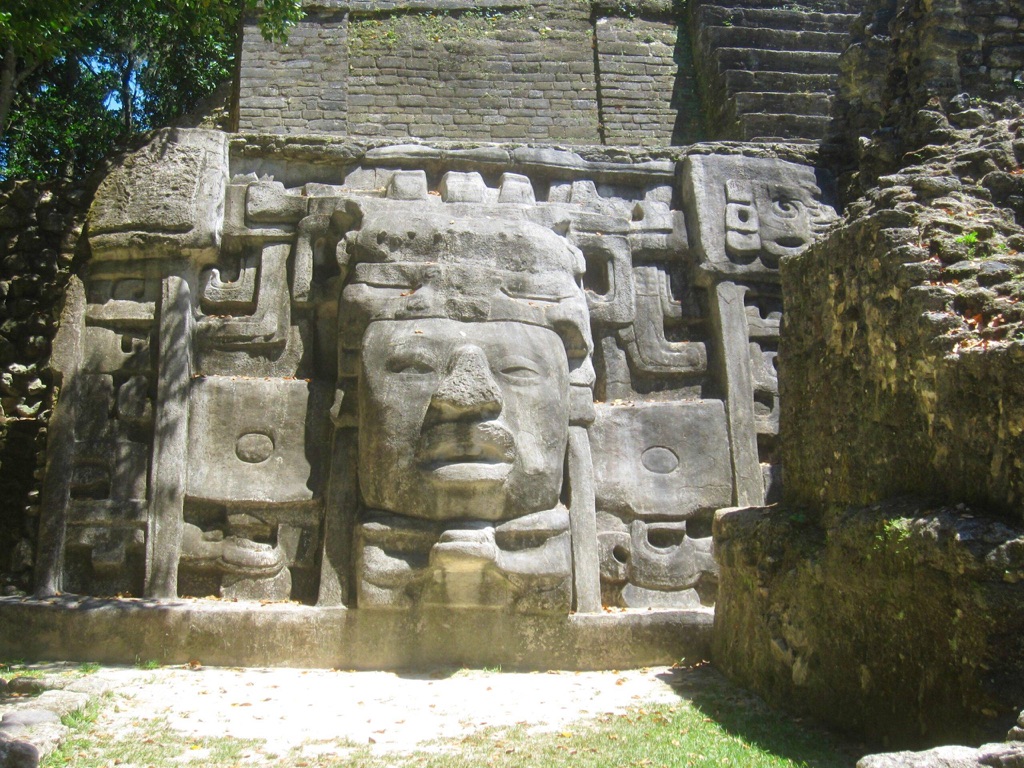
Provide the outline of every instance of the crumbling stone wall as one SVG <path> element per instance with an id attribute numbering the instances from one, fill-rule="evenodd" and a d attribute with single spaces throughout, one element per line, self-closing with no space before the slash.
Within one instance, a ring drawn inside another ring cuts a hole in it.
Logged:
<path id="1" fill-rule="evenodd" d="M 1024 255 L 1024 234 L 1016 221 L 1024 214 L 1024 187 L 1020 165 L 1024 157 L 1024 122 L 1018 117 L 960 133 L 957 143 L 920 150 L 917 162 L 879 180 L 879 186 L 849 208 L 844 224 L 805 254 L 784 263 L 782 272 L 789 315 L 781 354 L 784 459 L 787 499 L 804 504 L 868 503 L 906 492 L 971 501 L 1021 521 L 1024 511 L 1024 387 L 1019 372 L 1024 356 Z"/>
<path id="2" fill-rule="evenodd" d="M 1001 740 L 1021 709 L 1024 674 L 1024 528 L 991 521 L 969 506 L 931 505 L 906 499 L 863 507 L 831 507 L 818 511 L 786 505 L 771 510 L 751 508 L 720 513 L 715 524 L 716 551 L 721 565 L 720 597 L 716 610 L 713 658 L 716 666 L 776 704 L 794 708 L 868 740 L 872 746 L 897 747 Z"/>
<path id="3" fill-rule="evenodd" d="M 851 43 L 840 58 L 839 92 L 831 140 L 837 149 L 832 162 L 849 173 L 859 168 L 859 183 L 850 188 L 852 197 L 870 188 L 880 176 L 899 168 L 904 154 L 924 145 L 950 143 L 958 139 L 940 112 L 947 110 L 964 113 L 982 101 L 998 102 L 1019 100 L 1024 92 L 1024 8 L 1019 1 L 964 0 L 870 0 L 851 31 Z M 978 127 L 983 121 L 981 112 L 962 115 L 960 122 Z"/>
<path id="4" fill-rule="evenodd" d="M 716 616 L 715 663 L 776 702 L 800 709 L 886 745 L 924 745 L 1000 737 L 1024 707 L 1020 639 L 1024 603 L 1024 437 L 1024 389 L 1019 378 L 1024 355 L 1024 229 L 1024 112 L 1011 100 L 1000 102 L 954 93 L 967 82 L 963 60 L 953 56 L 958 78 L 940 79 L 936 63 L 907 79 L 928 101 L 908 99 L 879 117 L 887 127 L 869 139 L 849 138 L 866 149 L 845 191 L 865 193 L 849 205 L 840 224 L 805 253 L 781 265 L 786 315 L 779 356 L 784 503 L 775 510 L 720 511 L 714 532 L 722 569 Z M 874 86 L 865 78 L 861 96 Z"/>
<path id="5" fill-rule="evenodd" d="M 896 67 L 889 79 L 895 98 L 900 97 L 900 74 L 906 75 L 902 88 L 919 106 L 936 95 L 945 100 L 965 91 L 976 99 L 997 100 L 1018 96 L 1024 84 L 1024 32 L 1021 22 L 1024 5 L 1017 0 L 997 2 L 990 0 L 945 0 L 927 3 L 914 0 L 899 5 L 892 27 L 897 43 L 895 47 Z"/>
<path id="6" fill-rule="evenodd" d="M 0 186 L 0 589 L 26 589 L 29 585 L 34 558 L 42 463 L 47 423 L 56 393 L 47 360 L 55 328 L 56 314 L 78 245 L 90 196 L 86 189 L 57 183 L 7 182 Z"/>

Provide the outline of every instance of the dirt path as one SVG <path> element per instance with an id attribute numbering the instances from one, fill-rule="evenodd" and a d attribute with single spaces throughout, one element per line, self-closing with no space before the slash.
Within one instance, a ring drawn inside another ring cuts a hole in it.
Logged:
<path id="1" fill-rule="evenodd" d="M 281 669 L 169 668 L 150 670 L 104 668 L 94 674 L 110 681 L 116 693 L 115 705 L 104 707 L 96 724 L 98 734 L 120 739 L 135 730 L 141 738 L 168 728 L 186 737 L 228 737 L 265 740 L 258 753 L 283 755 L 296 750 L 311 756 L 370 745 L 372 752 L 402 752 L 425 748 L 438 739 L 458 739 L 487 728 L 521 725 L 544 730 L 560 730 L 573 721 L 621 711 L 640 702 L 678 702 L 678 694 L 667 684 L 667 668 L 606 672 L 509 673 L 467 670 L 414 674 Z"/>

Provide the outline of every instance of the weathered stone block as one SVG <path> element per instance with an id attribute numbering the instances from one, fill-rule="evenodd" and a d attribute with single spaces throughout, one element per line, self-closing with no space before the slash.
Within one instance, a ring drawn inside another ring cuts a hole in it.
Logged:
<path id="1" fill-rule="evenodd" d="M 251 379 L 212 376 L 195 379 L 191 391 L 189 421 L 189 465 L 187 494 L 191 497 L 204 500 L 278 504 L 311 500 L 321 492 L 317 455 L 325 449 L 322 405 L 308 383 L 300 381 Z"/>
<path id="2" fill-rule="evenodd" d="M 701 268 L 711 274 L 722 276 L 765 276 L 776 271 L 782 257 L 802 253 L 836 218 L 834 210 L 824 202 L 813 168 L 779 160 L 720 156 L 689 156 L 682 166 L 681 183 L 697 236 L 694 243 L 702 261 Z"/>
<path id="3" fill-rule="evenodd" d="M 986 517 L 978 510 L 944 507 L 903 499 L 855 509 L 831 508 L 821 513 L 794 506 L 721 510 L 714 519 L 715 548 L 721 568 L 713 658 L 717 666 L 766 697 L 877 741 L 886 738 L 895 747 L 1001 738 L 1015 718 L 1024 672 L 1024 531 Z"/>
<path id="4" fill-rule="evenodd" d="M 645 519 L 684 518 L 698 511 L 728 506 L 732 498 L 732 481 L 724 410 L 719 400 L 689 403 L 635 403 L 619 406 L 599 405 L 591 434 L 595 469 L 597 509 L 638 516 Z"/>
<path id="5" fill-rule="evenodd" d="M 486 187 L 480 174 L 476 172 L 469 173 L 449 172 L 443 176 L 439 186 L 439 190 L 442 200 L 446 202 L 462 202 L 479 203 L 483 202 L 486 194 Z"/>
<path id="6" fill-rule="evenodd" d="M 89 215 L 90 241 L 95 258 L 126 258 L 151 259 L 186 251 L 198 254 L 215 254 L 219 246 L 224 204 L 224 186 L 227 174 L 227 143 L 225 135 L 216 131 L 168 129 L 160 132 L 145 148 L 129 156 L 99 187 Z"/>

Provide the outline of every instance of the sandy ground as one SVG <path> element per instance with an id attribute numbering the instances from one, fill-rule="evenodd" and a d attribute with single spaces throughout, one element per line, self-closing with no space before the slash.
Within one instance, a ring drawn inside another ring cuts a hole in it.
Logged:
<path id="1" fill-rule="evenodd" d="M 316 670 L 165 667 L 155 670 L 104 668 L 94 674 L 112 684 L 117 693 L 112 706 L 103 707 L 96 729 L 118 739 L 131 732 L 150 733 L 168 728 L 187 736 L 226 736 L 267 741 L 259 752 L 283 755 L 296 748 L 307 754 L 344 751 L 346 746 L 369 745 L 374 752 L 400 752 L 429 747 L 432 740 L 461 738 L 486 728 L 520 725 L 545 730 L 563 730 L 571 722 L 617 712 L 642 703 L 680 701 L 667 681 L 671 676 L 666 667 L 610 672 L 503 673 L 472 670 L 449 670 L 420 674 Z"/>

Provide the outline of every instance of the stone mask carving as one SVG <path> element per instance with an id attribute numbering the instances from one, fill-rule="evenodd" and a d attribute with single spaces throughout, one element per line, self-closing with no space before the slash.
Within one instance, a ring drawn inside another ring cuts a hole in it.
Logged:
<path id="1" fill-rule="evenodd" d="M 364 337 L 360 394 L 359 479 L 364 500 L 369 507 L 429 519 L 469 518 L 503 520 L 554 507 L 560 494 L 568 425 L 568 369 L 564 348 L 556 333 L 548 329 L 514 322 L 470 323 L 443 318 L 371 322 Z"/>
<path id="2" fill-rule="evenodd" d="M 436 211 L 429 200 L 367 211 L 360 228 L 344 238 L 352 278 L 342 294 L 344 346 L 358 351 L 358 485 L 366 514 L 357 534 L 357 596 L 361 607 L 399 607 L 417 604 L 511 609 L 522 611 L 565 611 L 572 602 L 569 515 L 561 503 L 569 435 L 573 384 L 589 387 L 590 330 L 585 296 L 579 285 L 583 255 L 550 229 L 508 215 L 471 216 L 451 205 Z"/>
<path id="3" fill-rule="evenodd" d="M 819 220 L 829 221 L 813 194 L 818 189 L 788 184 L 732 179 L 725 182 L 726 205 L 725 212 L 725 249 L 731 261 L 738 264 L 748 264 L 760 257 L 765 266 L 777 269 L 780 257 L 801 253 L 813 240 Z"/>
<path id="4" fill-rule="evenodd" d="M 690 213 L 702 282 L 709 283 L 725 279 L 777 283 L 780 258 L 803 252 L 836 218 L 835 211 L 825 203 L 822 189 L 814 169 L 783 160 L 720 155 L 688 157 L 681 168 L 682 194 Z"/>
<path id="5" fill-rule="evenodd" d="M 692 153 L 679 162 L 605 163 L 547 149 L 440 150 L 394 146 L 368 150 L 337 184 L 307 179 L 311 166 L 228 152 L 227 137 L 211 132 L 177 132 L 137 158 L 140 168 L 112 175 L 89 216 L 93 261 L 83 281 L 73 281 L 52 364 L 66 392 L 50 440 L 54 449 L 40 519 L 39 591 L 129 592 L 157 598 L 214 594 L 237 599 L 289 600 L 362 609 L 475 609 L 563 615 L 602 608 L 683 608 L 713 601 L 716 569 L 710 553 L 710 515 L 724 505 L 760 504 L 777 486 L 778 389 L 774 371 L 781 316 L 778 261 L 809 246 L 835 213 L 826 205 L 815 169 L 771 157 Z M 188 191 L 157 221 L 123 191 L 148 184 Z M 442 169 L 469 162 L 486 173 Z"/>

